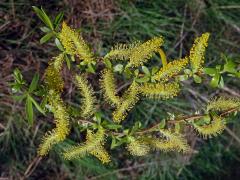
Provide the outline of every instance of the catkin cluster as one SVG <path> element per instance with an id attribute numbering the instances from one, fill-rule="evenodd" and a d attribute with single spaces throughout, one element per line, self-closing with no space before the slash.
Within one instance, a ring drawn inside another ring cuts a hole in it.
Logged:
<path id="1" fill-rule="evenodd" d="M 119 44 L 103 57 L 103 63 L 107 61 L 110 62 L 111 66 L 107 66 L 102 70 L 99 82 L 105 100 L 114 108 L 112 114 L 112 123 L 116 126 L 126 119 L 129 113 L 139 100 L 146 98 L 161 100 L 171 99 L 179 94 L 181 87 L 181 83 L 178 77 L 189 66 L 191 73 L 188 74 L 188 78 L 195 74 L 199 74 L 203 67 L 205 50 L 208 44 L 209 33 L 205 33 L 196 39 L 189 53 L 186 57 L 168 62 L 165 54 L 161 47 L 164 42 L 162 37 L 157 37 L 142 43 L 138 41 L 131 44 Z M 90 123 L 86 131 L 86 140 L 82 143 L 69 147 L 63 152 L 63 156 L 68 160 L 77 158 L 81 158 L 87 155 L 92 155 L 99 159 L 102 163 L 106 163 L 110 162 L 110 156 L 104 147 L 105 142 L 107 137 L 112 137 L 116 136 L 125 138 L 126 148 L 132 155 L 141 156 L 148 154 L 151 150 L 160 150 L 164 152 L 170 151 L 185 152 L 189 152 L 191 148 L 182 134 L 171 126 L 158 124 L 149 130 L 132 132 L 132 131 L 117 132 L 111 129 L 104 129 L 108 126 L 95 117 L 97 98 L 91 85 L 88 81 L 86 72 L 82 72 L 74 75 L 74 82 L 81 96 L 81 109 L 79 109 L 80 118 Z M 61 31 L 58 36 L 64 50 L 61 54 L 52 60 L 45 72 L 45 85 L 48 91 L 47 96 L 49 110 L 53 113 L 56 127 L 52 130 L 46 133 L 39 148 L 39 155 L 46 155 L 51 148 L 56 144 L 66 139 L 70 132 L 70 115 L 67 110 L 66 106 L 61 97 L 61 93 L 63 92 L 64 84 L 61 74 L 61 70 L 66 56 L 70 56 L 77 57 L 86 64 L 92 63 L 93 64 L 97 63 L 89 47 L 77 31 L 63 23 Z M 192 126 L 199 134 L 205 138 L 215 136 L 221 133 L 224 129 L 226 125 L 226 121 L 224 115 L 229 112 L 235 112 L 240 110 L 240 100 L 231 98 L 222 97 L 210 100 L 206 107 L 205 115 L 183 123 Z M 129 80 L 129 85 L 124 88 L 119 88 L 113 67 L 119 60 L 124 68 L 123 72 L 139 70 L 144 65 L 149 64 L 155 53 L 159 53 L 162 61 L 162 67 L 158 68 L 155 73 L 148 73 L 148 78 L 145 82 L 139 81 L 139 74 L 132 73 Z"/>

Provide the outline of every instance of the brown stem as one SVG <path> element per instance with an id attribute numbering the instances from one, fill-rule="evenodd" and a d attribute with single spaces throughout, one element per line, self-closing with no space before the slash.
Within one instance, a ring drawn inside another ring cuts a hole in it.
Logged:
<path id="1" fill-rule="evenodd" d="M 200 115 L 195 115 L 182 117 L 178 119 L 169 121 L 167 121 L 167 123 L 172 124 L 173 124 L 184 121 L 190 121 L 194 120 L 199 119 L 205 116 L 207 114 L 202 114 Z M 158 123 L 149 128 L 136 132 L 136 134 L 144 134 L 152 131 L 156 129 L 160 124 L 161 123 Z M 218 116 L 223 117 L 229 114 L 238 110 L 239 106 L 236 107 L 232 108 L 231 108 L 223 112 Z"/>
<path id="2" fill-rule="evenodd" d="M 184 121 L 186 122 L 203 118 L 206 114 L 199 114 L 197 115 L 185 116 L 178 119 L 167 121 L 167 123 L 172 124 L 173 124 Z M 158 123 L 150 127 L 137 132 L 134 134 L 143 134 L 151 132 L 155 130 L 158 128 L 161 122 Z M 218 116 L 223 117 L 224 117 L 233 112 L 237 111 L 239 107 L 238 105 L 237 107 L 231 108 L 223 112 Z M 125 134 L 121 132 L 115 132 L 109 131 L 108 134 L 111 135 L 120 136 L 124 136 Z M 83 123 L 92 124 L 90 125 L 94 124 L 93 122 L 86 120 L 81 120 L 80 118 L 79 122 Z"/>

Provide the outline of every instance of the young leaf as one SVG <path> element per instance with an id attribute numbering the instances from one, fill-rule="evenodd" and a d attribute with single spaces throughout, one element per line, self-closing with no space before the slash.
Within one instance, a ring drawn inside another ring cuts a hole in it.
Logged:
<path id="1" fill-rule="evenodd" d="M 40 44 L 43 44 L 50 40 L 53 36 L 54 34 L 51 32 L 48 33 L 41 38 L 40 40 Z"/>
<path id="2" fill-rule="evenodd" d="M 195 84 L 196 83 L 201 83 L 202 81 L 201 77 L 195 74 L 193 76 Z"/>
<path id="3" fill-rule="evenodd" d="M 45 115 L 45 112 L 44 111 L 38 103 L 37 103 L 29 94 L 28 97 L 37 109 L 39 112 Z"/>
<path id="4" fill-rule="evenodd" d="M 150 72 L 148 68 L 146 66 L 142 66 L 142 69 L 144 73 L 148 76 L 150 76 Z"/>
<path id="5" fill-rule="evenodd" d="M 63 18 L 64 14 L 65 13 L 61 12 L 55 17 L 57 18 L 55 18 L 53 23 L 55 28 L 58 27 L 58 26 L 61 22 Z"/>
<path id="6" fill-rule="evenodd" d="M 35 73 L 31 83 L 29 87 L 28 93 L 29 92 L 30 93 L 34 91 L 35 90 L 36 90 L 38 84 L 39 78 L 39 74 L 37 73 Z"/>
<path id="7" fill-rule="evenodd" d="M 204 68 L 204 73 L 210 75 L 210 76 L 214 76 L 217 72 L 218 71 L 214 68 Z"/>
<path id="8" fill-rule="evenodd" d="M 40 27 L 40 30 L 45 33 L 48 33 L 52 30 L 47 27 L 45 25 L 44 27 Z"/>
<path id="9" fill-rule="evenodd" d="M 47 26 L 52 30 L 54 30 L 52 23 L 50 19 L 42 8 L 41 9 L 37 8 L 39 7 L 33 6 L 32 5 L 33 9 L 37 15 L 46 25 Z"/>
<path id="10" fill-rule="evenodd" d="M 212 79 L 210 83 L 210 86 L 215 87 L 217 87 L 220 79 L 220 74 L 218 73 L 216 73 Z"/>
<path id="11" fill-rule="evenodd" d="M 32 102 L 30 97 L 28 94 L 26 101 L 26 111 L 28 122 L 31 126 L 33 123 L 33 111 Z"/>
<path id="12" fill-rule="evenodd" d="M 55 38 L 55 43 L 57 47 L 59 50 L 64 51 L 64 49 L 58 38 Z"/>
<path id="13" fill-rule="evenodd" d="M 237 72 L 236 65 L 233 61 L 229 60 L 228 61 L 225 65 L 224 63 L 224 71 L 227 72 L 232 73 L 236 73 Z"/>

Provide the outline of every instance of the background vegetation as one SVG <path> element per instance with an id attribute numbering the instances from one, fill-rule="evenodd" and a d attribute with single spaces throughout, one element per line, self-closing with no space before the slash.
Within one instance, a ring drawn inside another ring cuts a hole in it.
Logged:
<path id="1" fill-rule="evenodd" d="M 12 75 L 13 69 L 17 67 L 22 71 L 25 78 L 30 82 L 34 72 L 38 72 L 42 75 L 50 58 L 55 55 L 58 51 L 53 42 L 42 45 L 38 42 L 42 34 L 39 29 L 42 25 L 32 10 L 32 6 L 42 6 L 53 17 L 60 11 L 64 12 L 64 19 L 73 27 L 81 29 L 85 38 L 89 42 L 97 54 L 103 55 L 117 42 L 128 42 L 134 40 L 146 40 L 154 36 L 163 35 L 166 42 L 164 47 L 167 51 L 168 58 L 172 59 L 187 54 L 195 37 L 205 32 L 210 32 L 211 36 L 206 58 L 207 66 L 213 66 L 224 63 L 224 56 L 240 64 L 240 45 L 240 0 L 191 0 L 187 1 L 181 0 L 176 1 L 160 0 L 120 0 L 116 1 L 110 0 L 65 0 L 61 1 L 55 0 L 38 0 L 34 1 L 22 0 L 1 0 L 0 5 L 0 179 L 87 179 L 204 179 L 208 178 L 215 179 L 240 179 L 240 130 L 239 115 L 235 117 L 224 133 L 219 137 L 204 141 L 198 138 L 195 133 L 187 130 L 187 136 L 191 145 L 195 150 L 193 154 L 182 155 L 175 153 L 155 153 L 144 157 L 133 158 L 125 151 L 119 149 L 112 152 L 113 159 L 111 164 L 104 166 L 95 159 L 90 157 L 69 162 L 62 159 L 56 152 L 63 147 L 59 146 L 45 158 L 38 158 L 36 151 L 43 133 L 52 126 L 53 118 L 43 116 L 35 116 L 34 126 L 30 127 L 25 118 L 24 105 L 14 102 L 9 84 L 13 79 Z M 225 87 L 216 89 L 210 88 L 208 84 L 210 79 L 204 79 L 204 85 L 200 87 L 194 84 L 186 83 L 183 91 L 179 97 L 167 102 L 148 100 L 140 103 L 133 111 L 131 116 L 140 121 L 145 126 L 154 123 L 157 117 L 162 118 L 168 116 L 167 112 L 182 113 L 189 114 L 200 109 L 207 100 L 216 94 L 225 94 L 240 97 L 240 84 L 238 78 L 225 77 Z M 71 81 L 71 76 L 66 69 L 64 75 L 66 86 L 64 97 L 67 102 L 76 102 L 74 95 L 75 88 Z M 68 143 L 72 143 L 69 139 Z"/>

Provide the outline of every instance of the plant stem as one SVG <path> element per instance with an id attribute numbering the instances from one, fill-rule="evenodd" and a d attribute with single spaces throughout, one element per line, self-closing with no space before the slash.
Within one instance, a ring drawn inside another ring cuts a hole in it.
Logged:
<path id="1" fill-rule="evenodd" d="M 206 114 L 202 114 L 198 115 L 194 115 L 182 117 L 178 119 L 174 120 L 166 121 L 168 122 L 166 123 L 173 124 L 184 121 L 186 122 L 194 120 L 203 118 Z M 149 128 L 136 132 L 135 134 L 143 134 L 151 132 L 155 130 L 157 129 L 155 128 L 158 128 L 161 122 L 158 123 L 154 125 Z M 223 117 L 224 117 L 231 113 L 237 111 L 239 107 L 238 105 L 237 107 L 231 108 L 223 112 L 218 116 Z"/>

